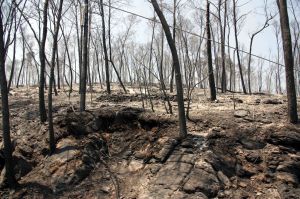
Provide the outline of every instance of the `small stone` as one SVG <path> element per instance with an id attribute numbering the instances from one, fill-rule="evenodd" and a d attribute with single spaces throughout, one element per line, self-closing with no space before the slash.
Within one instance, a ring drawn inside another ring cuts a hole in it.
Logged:
<path id="1" fill-rule="evenodd" d="M 239 140 L 240 142 L 243 146 L 245 148 L 249 150 L 255 150 L 264 148 L 266 145 L 267 144 L 263 142 L 258 140 L 251 139 L 244 137 Z"/>
<path id="2" fill-rule="evenodd" d="M 231 185 L 231 183 L 227 176 L 225 174 L 224 175 L 222 171 L 218 171 L 217 174 L 219 179 L 225 186 L 230 187 Z"/>
<path id="3" fill-rule="evenodd" d="M 243 188 L 247 187 L 247 184 L 244 182 L 239 182 L 238 185 Z"/>
<path id="4" fill-rule="evenodd" d="M 261 102 L 264 104 L 271 104 L 275 105 L 282 104 L 282 102 L 280 100 L 276 99 L 266 99 Z"/>
<path id="5" fill-rule="evenodd" d="M 248 116 L 249 112 L 248 110 L 236 110 L 234 114 L 234 117 L 239 118 L 243 118 L 247 116 Z"/>
<path id="6" fill-rule="evenodd" d="M 207 196 L 211 198 L 216 196 L 220 188 L 219 181 L 215 175 L 206 172 L 206 171 L 199 169 L 194 169 L 190 176 L 190 177 L 183 187 L 183 190 L 188 193 L 192 193 L 197 192 L 199 191 L 203 193 Z"/>
<path id="7" fill-rule="evenodd" d="M 148 167 L 150 171 L 152 174 L 156 174 L 159 170 L 161 167 L 160 165 L 156 164 L 150 164 Z"/>
<path id="8" fill-rule="evenodd" d="M 242 100 L 238 98 L 230 98 L 233 102 L 238 103 L 243 103 L 243 100 Z"/>
<path id="9" fill-rule="evenodd" d="M 144 164 L 141 162 L 137 160 L 133 160 L 129 163 L 128 168 L 130 172 L 135 172 L 141 170 L 143 167 L 144 169 Z"/>
<path id="10" fill-rule="evenodd" d="M 258 154 L 260 153 L 252 152 L 248 154 L 245 156 L 245 157 L 247 161 L 254 164 L 258 164 L 262 162 L 262 159 L 260 155 Z"/>

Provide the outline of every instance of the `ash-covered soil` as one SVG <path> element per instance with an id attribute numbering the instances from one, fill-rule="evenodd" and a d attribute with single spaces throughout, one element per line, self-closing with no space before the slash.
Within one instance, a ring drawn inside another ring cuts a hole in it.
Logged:
<path id="1" fill-rule="evenodd" d="M 139 88 L 128 87 L 129 94 L 124 94 L 116 86 L 110 96 L 96 86 L 93 92 L 87 95 L 87 112 L 78 113 L 79 97 L 78 91 L 74 91 L 70 96 L 61 89 L 54 99 L 54 113 L 55 135 L 57 142 L 57 151 L 53 156 L 48 156 L 48 133 L 47 124 L 40 124 L 38 118 L 37 87 L 12 89 L 10 98 L 12 138 L 14 143 L 14 155 L 16 176 L 20 184 L 18 190 L 10 191 L 2 187 L 0 193 L 2 198 L 114 198 L 134 199 L 151 198 L 155 199 L 168 198 L 176 199 L 187 198 L 231 198 L 235 199 L 246 198 L 274 199 L 289 198 L 300 198 L 300 126 L 286 123 L 286 96 L 264 95 L 219 94 L 217 102 L 208 102 L 205 90 L 196 90 L 193 96 L 188 124 L 188 137 L 183 140 L 177 139 L 178 133 L 176 102 L 176 95 L 168 94 L 173 108 L 174 115 L 167 114 L 165 110 L 164 95 L 156 88 L 151 88 L 151 96 L 147 98 L 139 93 Z M 0 157 L 1 182 L 3 180 L 3 172 L 4 159 Z M 150 98 L 156 112 L 151 112 Z"/>

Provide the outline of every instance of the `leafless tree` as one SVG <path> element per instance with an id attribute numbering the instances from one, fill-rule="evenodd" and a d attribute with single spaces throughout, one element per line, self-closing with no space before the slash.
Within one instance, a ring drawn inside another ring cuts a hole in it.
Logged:
<path id="1" fill-rule="evenodd" d="M 212 63 L 212 59 L 211 42 L 211 38 L 210 29 L 211 31 L 210 24 L 210 4 L 208 0 L 207 3 L 207 8 L 206 19 L 206 23 L 207 41 L 207 55 L 208 65 L 209 81 L 210 93 L 210 97 L 211 101 L 217 100 L 216 99 L 216 90 L 214 76 L 213 68 Z"/>
<path id="2" fill-rule="evenodd" d="M 4 38 L 8 38 L 8 34 L 10 34 L 10 28 L 7 29 L 7 21 L 3 21 L 4 14 L 3 11 L 5 9 L 3 3 L 1 3 L 0 8 L 0 80 L 1 92 L 2 114 L 2 125 L 4 149 L 5 167 L 5 176 L 7 180 L 10 187 L 13 188 L 17 183 L 14 174 L 14 165 L 12 159 L 12 150 L 13 152 L 10 134 L 10 116 L 8 96 L 8 92 L 6 74 L 6 63 L 5 65 L 8 44 L 9 40 L 4 41 Z M 4 17 L 8 20 L 12 19 L 14 14 L 9 13 L 9 16 Z M 11 8 L 15 6 L 12 4 L 16 1 L 12 1 L 14 2 L 8 6 Z"/>
<path id="3" fill-rule="evenodd" d="M 233 0 L 233 18 L 234 32 L 236 47 L 236 52 L 238 64 L 240 74 L 241 82 L 244 95 L 245 94 L 247 93 L 245 85 L 243 72 L 242 67 L 241 59 L 240 55 L 240 51 L 238 37 L 238 22 L 241 18 L 240 16 L 238 19 L 237 14 L 237 10 L 236 0 Z"/>
<path id="4" fill-rule="evenodd" d="M 55 23 L 53 39 L 52 53 L 51 57 L 50 76 L 49 80 L 48 99 L 48 106 L 49 126 L 49 146 L 50 152 L 52 155 L 55 151 L 55 139 L 54 135 L 53 118 L 52 91 L 54 79 L 54 72 L 56 56 L 57 49 L 58 45 L 57 43 L 58 39 L 58 35 L 60 27 L 61 16 L 62 14 L 63 0 L 60 0 L 58 9 L 57 14 L 57 20 Z M 53 5 L 53 9 L 57 9 L 55 5 Z"/>
<path id="5" fill-rule="evenodd" d="M 274 16 L 270 14 L 268 14 L 267 7 L 267 1 L 265 0 L 265 12 L 266 18 L 264 23 L 261 28 L 260 28 L 255 32 L 251 35 L 249 50 L 248 67 L 248 90 L 250 94 L 252 93 L 251 88 L 251 67 L 253 44 L 255 36 L 256 36 L 269 26 L 269 22 L 274 18 Z"/>
<path id="6" fill-rule="evenodd" d="M 161 11 L 159 6 L 156 0 L 151 0 L 152 6 L 153 4 L 154 9 L 160 20 L 162 24 L 168 43 L 172 54 L 175 71 L 175 75 L 177 91 L 177 95 L 178 107 L 179 117 L 180 133 L 180 137 L 183 138 L 187 136 L 186 120 L 185 115 L 184 105 L 183 94 L 182 81 L 181 77 L 180 66 L 177 51 L 174 40 L 173 40 L 171 32 L 168 24 L 162 12 Z"/>
<path id="7" fill-rule="evenodd" d="M 289 24 L 289 19 L 286 0 L 277 0 L 279 11 L 280 16 L 281 32 L 283 44 L 284 54 L 285 65 L 286 79 L 287 94 L 288 102 L 288 118 L 289 122 L 294 123 L 298 123 L 297 104 L 296 91 L 295 87 L 294 70 L 294 60 L 292 46 L 291 36 Z"/>

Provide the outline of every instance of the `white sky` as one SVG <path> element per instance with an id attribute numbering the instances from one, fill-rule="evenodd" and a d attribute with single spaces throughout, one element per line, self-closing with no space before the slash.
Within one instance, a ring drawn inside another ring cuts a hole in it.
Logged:
<path id="1" fill-rule="evenodd" d="M 239 41 L 246 46 L 244 50 L 248 51 L 250 39 L 250 34 L 254 32 L 263 25 L 265 19 L 264 12 L 264 0 L 239 0 L 238 6 L 247 3 L 247 4 L 239 8 L 239 13 L 244 14 L 250 12 L 247 17 L 244 25 L 239 36 Z M 255 40 L 253 46 L 253 53 L 264 57 L 269 59 L 270 51 L 274 54 L 277 52 L 276 46 L 276 42 L 272 27 L 271 25 L 261 33 L 255 37 Z M 148 17 L 153 17 L 153 9 L 150 3 L 146 0 L 132 0 L 129 6 L 124 7 L 123 9 Z M 145 41 L 149 38 L 151 34 L 149 30 L 149 26 L 146 25 L 146 20 L 141 19 L 139 23 L 135 28 L 136 32 L 136 36 L 134 39 L 141 42 Z M 269 0 L 269 8 L 273 13 L 277 12 L 277 8 L 274 0 Z M 231 46 L 235 46 L 234 40 L 231 36 Z M 188 12 L 191 14 L 195 11 L 189 8 Z M 168 0 L 164 0 L 164 2 L 173 2 Z M 204 6 L 201 8 L 205 8 L 205 1 L 201 0 L 204 2 Z M 183 3 L 187 0 L 182 0 Z M 233 32 L 233 30 L 230 31 Z"/>

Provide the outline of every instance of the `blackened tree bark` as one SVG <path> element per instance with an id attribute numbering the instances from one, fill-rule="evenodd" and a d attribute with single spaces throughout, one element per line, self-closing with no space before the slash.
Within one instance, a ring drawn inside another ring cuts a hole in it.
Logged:
<path id="1" fill-rule="evenodd" d="M 8 86 L 8 91 L 10 90 L 12 82 L 15 69 L 16 56 L 16 52 L 17 36 L 17 17 L 15 5 L 14 6 L 14 11 L 11 13 L 14 13 L 14 36 L 13 53 L 12 66 L 9 79 Z"/>
<path id="2" fill-rule="evenodd" d="M 43 22 L 42 39 L 40 43 L 39 53 L 40 61 L 40 73 L 39 92 L 39 102 L 40 120 L 41 122 L 45 122 L 47 120 L 47 116 L 46 112 L 45 103 L 44 89 L 45 85 L 45 65 L 46 61 L 45 52 L 45 48 L 47 33 L 47 20 L 48 22 L 47 15 L 49 3 L 49 0 L 45 0 L 44 4 L 43 17 Z"/>
<path id="3" fill-rule="evenodd" d="M 67 37 L 66 36 L 64 32 L 64 30 L 62 26 L 61 27 L 62 34 L 64 41 L 65 47 L 67 55 L 69 66 L 70 79 L 70 83 L 69 87 L 70 87 L 69 93 L 71 93 L 73 89 L 73 78 L 72 65 L 70 53 L 68 45 L 68 41 L 70 40 L 70 35 L 71 31 Z"/>
<path id="4" fill-rule="evenodd" d="M 176 12 L 177 4 L 177 0 L 174 0 L 173 5 L 173 39 L 176 47 Z M 173 93 L 173 89 L 174 75 L 174 62 L 172 65 L 171 75 L 170 86 L 170 93 Z"/>
<path id="5" fill-rule="evenodd" d="M 57 88 L 60 89 L 61 89 L 61 83 L 60 74 L 61 76 L 60 71 L 60 63 L 59 56 L 59 52 L 60 51 L 56 50 L 56 56 L 57 62 L 56 60 L 57 72 Z"/>
<path id="6" fill-rule="evenodd" d="M 218 16 L 219 24 L 221 39 L 221 60 L 222 68 L 221 83 L 221 87 L 222 93 L 225 93 L 227 89 L 227 80 L 226 76 L 225 59 L 225 40 L 226 28 L 226 24 L 227 6 L 227 1 L 224 2 L 225 6 L 224 13 L 224 26 L 222 23 L 221 12 L 221 8 L 222 0 L 219 0 L 218 5 Z"/>
<path id="7" fill-rule="evenodd" d="M 55 151 L 55 141 L 53 124 L 52 105 L 52 91 L 54 80 L 54 75 L 55 61 L 56 57 L 58 36 L 61 18 L 62 8 L 63 4 L 63 0 L 60 0 L 60 2 L 57 16 L 57 20 L 53 37 L 53 41 L 51 62 L 51 66 L 49 82 L 48 97 L 48 106 L 49 126 L 49 146 L 50 152 L 52 155 Z"/>
<path id="8" fill-rule="evenodd" d="M 168 42 L 172 55 L 174 65 L 176 84 L 177 91 L 178 111 L 179 115 L 180 135 L 179 133 L 180 138 L 184 138 L 188 135 L 187 134 L 186 122 L 184 105 L 183 94 L 182 79 L 180 69 L 180 65 L 176 47 L 168 24 L 163 14 L 160 9 L 158 4 L 156 0 L 151 0 L 152 6 L 153 4 L 154 9 L 158 16 L 161 22 Z"/>
<path id="9" fill-rule="evenodd" d="M 289 24 L 289 20 L 286 0 L 277 0 L 278 8 L 279 8 L 280 20 L 281 28 L 284 53 L 285 66 L 286 78 L 287 96 L 288 100 L 288 118 L 289 122 L 294 123 L 298 123 L 297 104 L 296 91 L 295 87 L 294 70 L 294 62 L 292 46 L 291 36 Z"/>
<path id="10" fill-rule="evenodd" d="M 105 64 L 106 76 L 106 86 L 108 94 L 111 94 L 110 84 L 109 71 L 109 66 L 108 55 L 106 43 L 106 34 L 105 23 L 105 19 L 103 5 L 103 0 L 100 0 L 100 6 L 99 4 L 101 11 L 102 27 L 102 38 L 104 54 L 105 61 L 104 59 Z"/>
<path id="11" fill-rule="evenodd" d="M 88 17 L 89 19 L 88 8 L 89 4 L 88 0 L 84 0 L 84 10 L 83 35 L 82 56 L 83 54 L 82 65 L 82 73 L 80 79 L 81 84 L 80 99 L 80 112 L 85 111 L 86 101 L 86 84 L 87 76 L 88 58 L 88 21 L 89 23 Z"/>
<path id="12" fill-rule="evenodd" d="M 121 85 L 121 88 L 122 86 L 124 92 L 127 93 L 127 91 L 123 83 L 120 75 L 119 72 L 118 72 L 113 60 L 112 50 L 111 39 L 111 15 L 112 17 L 111 10 L 111 0 L 109 0 L 109 4 L 108 17 L 108 37 L 109 53 L 109 61 L 111 64 L 117 76 L 118 80 Z"/>
<path id="13" fill-rule="evenodd" d="M 22 38 L 22 60 L 20 70 L 18 74 L 18 76 L 16 85 L 17 89 L 19 87 L 20 77 L 22 73 L 24 65 L 25 59 L 25 40 L 24 36 L 23 29 L 24 28 L 20 27 L 20 30 Z"/>
<path id="14" fill-rule="evenodd" d="M 207 41 L 207 53 L 208 65 L 209 79 L 210 93 L 210 97 L 211 101 L 217 100 L 216 99 L 216 90 L 214 76 L 213 68 L 212 63 L 212 55 L 211 44 L 210 21 L 210 5 L 209 1 L 207 1 L 206 22 Z"/>
<path id="15" fill-rule="evenodd" d="M 8 181 L 10 188 L 14 187 L 17 183 L 14 174 L 13 164 L 12 157 L 12 147 L 10 135 L 10 117 L 8 99 L 8 92 L 6 76 L 5 69 L 5 59 L 6 55 L 5 44 L 3 38 L 4 38 L 4 34 L 2 18 L 2 5 L 0 8 L 0 81 L 1 91 L 2 113 L 2 124 L 4 149 L 5 167 L 6 171 L 5 176 Z"/>
<path id="16" fill-rule="evenodd" d="M 236 47 L 236 52 L 237 56 L 238 64 L 240 74 L 241 82 L 244 95 L 245 94 L 247 94 L 246 88 L 244 80 L 242 67 L 241 62 L 239 50 L 238 35 L 237 29 L 237 25 L 238 21 L 236 15 L 236 0 L 233 0 L 233 18 L 234 16 L 233 22 L 234 28 L 234 32 Z"/>

